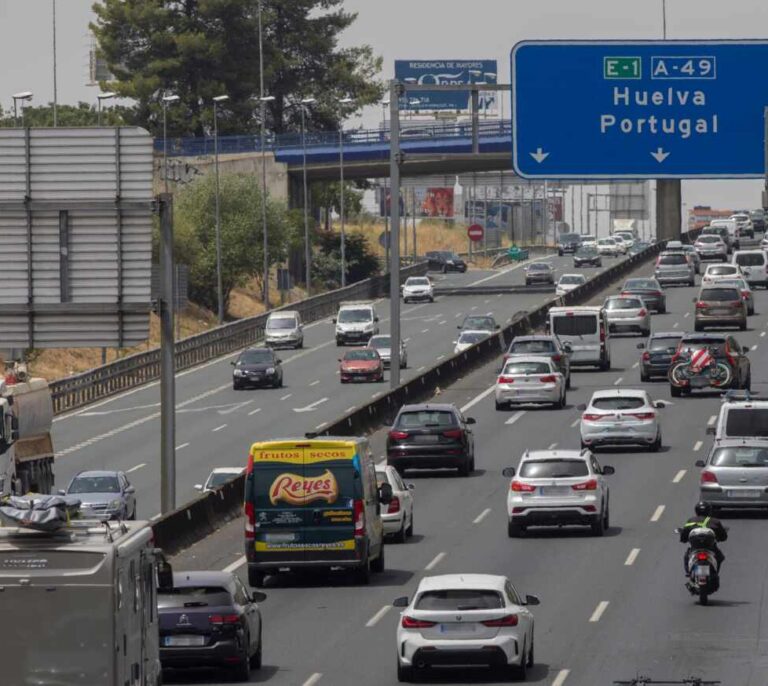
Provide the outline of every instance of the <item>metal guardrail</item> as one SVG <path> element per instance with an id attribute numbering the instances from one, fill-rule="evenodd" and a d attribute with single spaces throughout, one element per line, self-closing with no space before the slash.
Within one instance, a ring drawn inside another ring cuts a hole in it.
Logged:
<path id="1" fill-rule="evenodd" d="M 541 284 L 539 285 L 490 285 L 455 287 L 442 287 L 438 286 L 434 287 L 433 291 L 435 295 L 455 296 L 462 296 L 467 295 L 471 296 L 484 295 L 511 294 L 531 294 L 554 293 L 556 289 L 555 285 L 547 284 Z"/>
<path id="2" fill-rule="evenodd" d="M 50 383 L 53 399 L 54 413 L 59 414 L 79 408 L 104 398 L 153 381 L 160 378 L 160 348 L 155 348 L 145 352 L 137 353 L 85 372 Z M 241 349 L 262 339 L 269 312 L 221 326 L 176 342 L 176 370 L 180 371 Z M 387 295 L 389 286 L 389 276 L 385 274 L 367 279 L 341 289 L 322 294 L 272 310 L 297 310 L 306 324 L 334 315 L 340 302 L 347 300 L 370 299 Z M 410 276 L 425 275 L 428 269 L 425 262 L 401 268 L 401 281 Z"/>

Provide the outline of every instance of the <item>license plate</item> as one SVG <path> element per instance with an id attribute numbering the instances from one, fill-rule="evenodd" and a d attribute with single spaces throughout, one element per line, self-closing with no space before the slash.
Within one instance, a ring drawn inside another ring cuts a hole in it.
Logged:
<path id="1" fill-rule="evenodd" d="M 710 574 L 710 567 L 706 565 L 700 565 L 695 568 L 694 574 L 698 577 L 708 577 Z"/>
<path id="2" fill-rule="evenodd" d="M 542 496 L 560 496 L 567 495 L 570 489 L 567 487 L 541 487 L 540 492 Z"/>
<path id="3" fill-rule="evenodd" d="M 759 498 L 761 494 L 760 490 L 756 489 L 734 489 L 727 491 L 728 496 L 732 498 Z"/>
<path id="4" fill-rule="evenodd" d="M 690 380 L 690 386 L 693 388 L 704 388 L 709 387 L 710 383 L 708 378 L 704 377 L 692 377 Z"/>
<path id="5" fill-rule="evenodd" d="M 205 636 L 201 635 L 179 635 L 175 636 L 168 636 L 164 637 L 164 645 L 167 647 L 183 647 L 202 646 L 206 644 Z"/>
<path id="6" fill-rule="evenodd" d="M 467 633 L 472 633 L 474 630 L 474 624 L 470 623 L 460 623 L 452 623 L 440 624 L 440 633 L 444 634 Z"/>
<path id="7" fill-rule="evenodd" d="M 296 540 L 296 534 L 292 533 L 281 533 L 277 534 L 265 534 L 264 538 L 265 542 L 272 543 L 285 543 L 292 542 Z"/>
<path id="8" fill-rule="evenodd" d="M 439 437 L 436 435 L 418 435 L 414 437 L 415 443 L 436 443 L 439 441 Z"/>

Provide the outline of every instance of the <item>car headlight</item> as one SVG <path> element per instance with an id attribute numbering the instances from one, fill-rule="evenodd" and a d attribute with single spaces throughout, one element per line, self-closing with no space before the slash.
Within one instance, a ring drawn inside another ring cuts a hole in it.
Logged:
<path id="1" fill-rule="evenodd" d="M 115 499 L 109 503 L 109 509 L 114 510 L 120 509 L 122 505 L 122 501 L 119 499 Z"/>
<path id="2" fill-rule="evenodd" d="M 372 322 L 370 323 L 365 325 L 364 330 L 367 331 L 373 331 L 374 327 L 374 323 Z"/>
<path id="3" fill-rule="evenodd" d="M 240 369 L 235 369 L 234 372 L 234 376 L 238 376 L 236 377 L 242 376 L 244 375 L 244 371 Z"/>
<path id="4" fill-rule="evenodd" d="M 266 369 L 266 374 L 270 375 L 274 374 L 276 370 L 275 369 L 274 367 L 270 367 Z"/>

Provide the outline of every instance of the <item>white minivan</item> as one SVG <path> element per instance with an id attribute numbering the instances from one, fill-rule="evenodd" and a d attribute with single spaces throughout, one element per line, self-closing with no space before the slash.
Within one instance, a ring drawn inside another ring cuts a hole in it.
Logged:
<path id="1" fill-rule="evenodd" d="M 715 440 L 732 439 L 757 439 L 764 440 L 768 439 L 768 401 L 762 400 L 752 400 L 748 394 L 728 392 L 720 410 L 716 425 L 707 428 L 707 433 L 715 436 Z"/>
<path id="2" fill-rule="evenodd" d="M 740 266 L 746 280 L 750 286 L 760 286 L 768 288 L 768 257 L 764 251 L 760 249 L 752 250 L 738 250 L 733 253 L 732 260 L 732 264 Z"/>
<path id="3" fill-rule="evenodd" d="M 268 317 L 265 328 L 265 343 L 268 347 L 277 348 L 281 347 L 302 348 L 304 339 L 303 328 L 301 317 L 298 311 L 292 310 L 284 310 L 280 311 L 273 311 Z"/>
<path id="4" fill-rule="evenodd" d="M 553 307 L 549 309 L 547 326 L 549 334 L 557 336 L 563 345 L 570 348 L 569 354 L 571 365 L 596 365 L 602 370 L 610 370 L 610 334 L 605 310 L 599 306 L 575 306 L 573 307 Z"/>

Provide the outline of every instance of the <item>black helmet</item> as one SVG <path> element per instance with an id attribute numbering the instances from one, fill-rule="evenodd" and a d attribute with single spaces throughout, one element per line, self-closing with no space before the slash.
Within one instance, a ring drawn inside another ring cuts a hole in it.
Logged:
<path id="1" fill-rule="evenodd" d="M 696 515 L 703 516 L 707 516 L 711 514 L 711 506 L 708 502 L 699 501 L 695 507 L 695 511 Z"/>

